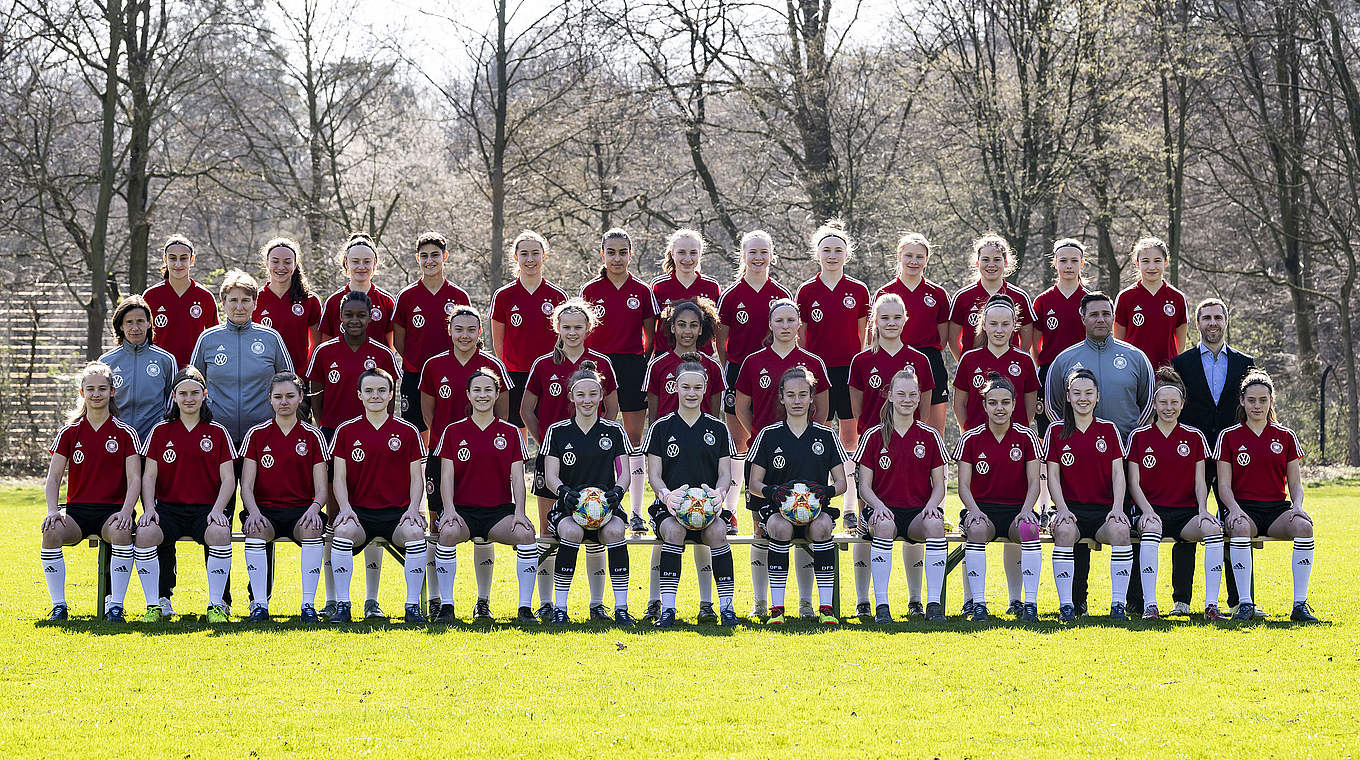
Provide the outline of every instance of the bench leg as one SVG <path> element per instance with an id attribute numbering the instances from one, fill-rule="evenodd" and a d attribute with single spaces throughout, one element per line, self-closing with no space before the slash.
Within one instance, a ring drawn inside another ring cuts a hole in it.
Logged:
<path id="1" fill-rule="evenodd" d="M 110 591 L 109 567 L 111 560 L 111 544 L 101 540 L 98 545 L 97 574 L 97 596 L 95 608 L 97 617 L 102 619 L 105 613 L 105 601 Z"/>
<path id="2" fill-rule="evenodd" d="M 963 561 L 965 554 L 963 545 L 959 545 L 952 549 L 947 557 L 946 567 L 944 579 L 941 585 L 940 598 L 941 607 L 942 611 L 947 609 L 947 595 L 949 578 L 955 568 L 959 566 Z"/>

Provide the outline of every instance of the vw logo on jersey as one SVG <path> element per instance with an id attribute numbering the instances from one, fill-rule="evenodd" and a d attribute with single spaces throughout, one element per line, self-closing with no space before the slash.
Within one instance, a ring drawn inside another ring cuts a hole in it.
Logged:
<path id="1" fill-rule="evenodd" d="M 117 440 L 111 438 L 107 440 L 105 444 L 105 448 L 108 453 L 117 453 L 119 449 L 119 445 Z"/>
<path id="2" fill-rule="evenodd" d="M 375 306 L 371 308 L 370 312 L 370 316 L 372 321 L 379 321 L 383 318 L 382 312 L 380 308 Z"/>
<path id="3" fill-rule="evenodd" d="M 365 458 L 365 453 L 363 449 L 357 447 L 352 449 L 350 457 L 353 462 L 363 462 Z"/>
<path id="4" fill-rule="evenodd" d="M 560 382 L 554 382 L 549 385 L 548 389 L 549 395 L 556 397 L 560 395 L 562 388 Z"/>
<path id="5" fill-rule="evenodd" d="M 630 296 L 626 302 L 629 309 L 635 310 L 640 308 L 640 300 L 635 296 Z"/>
<path id="6" fill-rule="evenodd" d="M 1071 452 L 1065 452 L 1060 456 L 1060 461 L 1063 466 L 1070 466 L 1074 463 L 1075 459 Z"/>
<path id="7" fill-rule="evenodd" d="M 1046 325 L 1049 330 L 1056 330 L 1059 325 L 1059 319 L 1055 316 L 1049 316 L 1046 321 Z"/>
<path id="8" fill-rule="evenodd" d="M 469 462 L 471 455 L 470 448 L 462 447 L 457 450 L 457 457 L 460 462 Z"/>
<path id="9" fill-rule="evenodd" d="M 667 446 L 666 452 L 668 457 L 673 459 L 679 456 L 679 448 L 677 444 L 672 443 Z"/>
<path id="10" fill-rule="evenodd" d="M 856 300 L 852 295 L 847 295 L 842 299 L 843 306 L 847 309 L 853 309 L 856 304 Z"/>
<path id="11" fill-rule="evenodd" d="M 704 434 L 703 439 L 706 445 L 711 446 L 716 445 L 716 439 L 714 435 L 711 431 L 706 431 Z"/>
<path id="12" fill-rule="evenodd" d="M 568 451 L 563 454 L 562 459 L 562 463 L 568 466 L 574 465 L 576 461 L 576 457 L 574 452 Z"/>
<path id="13" fill-rule="evenodd" d="M 168 449 L 163 452 L 162 457 L 163 462 L 168 464 L 176 461 L 176 452 L 172 449 Z"/>
<path id="14" fill-rule="evenodd" d="M 81 464 L 85 461 L 85 456 L 83 450 L 76 450 L 72 455 L 71 460 L 76 464 Z"/>
<path id="15" fill-rule="evenodd" d="M 1142 326 L 1145 322 L 1145 316 L 1141 312 L 1133 314 L 1131 321 L 1133 325 L 1138 326 Z"/>
<path id="16" fill-rule="evenodd" d="M 146 370 L 147 376 L 156 377 L 161 374 L 161 368 L 159 364 L 153 363 L 147 365 Z"/>
<path id="17" fill-rule="evenodd" d="M 1176 310 L 1174 304 L 1170 302 L 1166 302 L 1163 306 L 1163 311 L 1165 315 L 1169 317 L 1174 315 Z"/>
<path id="18" fill-rule="evenodd" d="M 758 383 L 759 386 L 763 389 L 768 389 L 771 385 L 772 381 L 770 375 L 762 375 Z"/>
<path id="19" fill-rule="evenodd" d="M 328 382 L 333 385 L 338 384 L 341 378 L 341 374 L 338 369 L 333 369 L 328 372 L 327 377 Z"/>
<path id="20" fill-rule="evenodd" d="M 260 465 L 265 468 L 272 468 L 275 462 L 274 457 L 270 454 L 264 454 L 260 459 Z"/>
<path id="21" fill-rule="evenodd" d="M 822 321 L 823 317 L 823 311 L 819 308 L 814 308 L 810 314 L 812 321 L 817 322 Z"/>
<path id="22" fill-rule="evenodd" d="M 988 462 L 984 460 L 980 460 L 974 464 L 974 468 L 975 472 L 981 475 L 986 475 L 989 471 L 990 467 Z"/>
<path id="23" fill-rule="evenodd" d="M 822 455 L 825 451 L 825 447 L 821 441 L 814 441 L 811 447 L 812 452 L 817 455 Z"/>
<path id="24" fill-rule="evenodd" d="M 786 458 L 782 455 L 776 455 L 772 460 L 772 468 L 778 470 L 782 470 L 786 465 Z"/>
<path id="25" fill-rule="evenodd" d="M 523 322 L 522 316 L 518 313 L 513 313 L 510 317 L 509 321 L 512 326 L 517 327 L 521 326 Z"/>
<path id="26" fill-rule="evenodd" d="M 400 436 L 394 434 L 389 439 L 387 443 L 390 450 L 397 451 L 400 449 L 402 444 Z"/>
<path id="27" fill-rule="evenodd" d="M 1107 452 L 1108 445 L 1103 437 L 1098 437 L 1095 443 L 1095 448 L 1098 452 L 1103 453 Z"/>
<path id="28" fill-rule="evenodd" d="M 1124 370 L 1128 365 L 1128 358 L 1123 354 L 1117 354 L 1112 361 L 1112 363 L 1115 369 Z"/>
<path id="29" fill-rule="evenodd" d="M 735 313 L 735 318 L 738 323 L 744 325 L 749 321 L 749 315 L 747 311 L 743 310 L 740 310 Z"/>
<path id="30" fill-rule="evenodd" d="M 969 314 L 968 319 L 970 326 L 976 327 L 980 320 L 980 311 L 974 311 Z"/>
<path id="31" fill-rule="evenodd" d="M 448 385 L 440 385 L 438 392 L 439 397 L 443 399 L 449 399 L 452 394 L 452 388 Z"/>
<path id="32" fill-rule="evenodd" d="M 252 353 L 258 355 L 262 355 L 265 349 L 265 347 L 262 341 L 256 341 L 251 344 L 250 349 Z"/>
<path id="33" fill-rule="evenodd" d="M 1156 463 L 1156 457 L 1151 454 L 1146 454 L 1142 460 L 1142 467 L 1145 469 L 1151 469 L 1155 467 Z"/>
<path id="34" fill-rule="evenodd" d="M 541 312 L 545 315 L 550 315 L 554 309 L 554 307 L 551 301 L 545 299 L 541 305 Z"/>
<path id="35" fill-rule="evenodd" d="M 923 459 L 926 455 L 926 448 L 922 443 L 917 443 L 913 449 L 913 453 L 915 457 L 919 459 Z"/>
<path id="36" fill-rule="evenodd" d="M 224 353 L 216 353 L 212 359 L 212 363 L 217 366 L 224 366 L 228 360 L 228 356 Z"/>
<path id="37" fill-rule="evenodd" d="M 508 446 L 508 441 L 504 435 L 498 434 L 493 441 L 494 447 L 499 450 L 503 450 Z"/>
<path id="38" fill-rule="evenodd" d="M 981 389 L 985 382 L 984 377 L 979 373 L 975 373 L 972 380 L 972 384 L 975 389 Z"/>
<path id="39" fill-rule="evenodd" d="M 306 441 L 298 441 L 295 447 L 296 454 L 303 457 L 307 456 L 309 450 Z"/>
<path id="40" fill-rule="evenodd" d="M 1189 446 L 1186 442 L 1181 442 L 1177 448 L 1177 452 L 1179 456 L 1185 457 L 1189 456 L 1191 451 Z"/>
<path id="41" fill-rule="evenodd" d="M 260 322 L 263 326 L 272 328 L 273 322 L 271 318 L 266 316 L 261 318 Z"/>
<path id="42" fill-rule="evenodd" d="M 371 358 L 367 358 L 364 362 L 364 369 L 367 370 L 376 369 L 376 361 Z"/>
<path id="43" fill-rule="evenodd" d="M 1018 377 L 1021 373 L 1021 368 L 1018 362 L 1012 362 L 1008 368 L 1008 373 L 1013 377 Z"/>
<path id="44" fill-rule="evenodd" d="M 304 315 L 306 310 L 304 305 L 301 303 L 295 303 L 291 305 L 291 310 L 293 314 L 300 317 Z"/>
<path id="45" fill-rule="evenodd" d="M 1281 454 L 1284 450 L 1281 442 L 1277 440 L 1273 440 L 1270 445 L 1270 449 L 1272 453 L 1277 454 Z"/>
<path id="46" fill-rule="evenodd" d="M 124 379 L 122 375 L 115 372 L 112 377 L 112 384 L 114 389 L 120 389 L 124 383 Z M 148 369 L 150 367 L 156 365 L 148 365 Z"/>
<path id="47" fill-rule="evenodd" d="M 191 317 L 196 319 L 201 317 L 203 312 L 202 307 L 198 303 L 194 303 L 189 309 L 189 313 Z"/>
<path id="48" fill-rule="evenodd" d="M 1009 456 L 1012 461 L 1019 462 L 1023 457 L 1023 452 L 1019 446 L 1013 446 L 1009 452 Z"/>
<path id="49" fill-rule="evenodd" d="M 611 439 L 607 437 L 602 437 L 599 441 L 599 449 L 607 451 L 611 449 L 613 444 Z"/>
<path id="50" fill-rule="evenodd" d="M 425 320 L 424 316 L 420 314 L 417 314 L 412 317 L 412 325 L 417 328 L 422 328 L 425 324 Z"/>
<path id="51" fill-rule="evenodd" d="M 664 388 L 666 394 L 674 395 L 677 391 L 676 381 L 672 380 L 668 380 L 665 384 L 665 390 Z"/>
<path id="52" fill-rule="evenodd" d="M 879 468 L 886 471 L 891 468 L 891 458 L 886 454 L 879 457 L 878 464 Z"/>
<path id="53" fill-rule="evenodd" d="M 154 325 L 158 328 L 162 328 L 166 327 L 168 323 L 168 317 L 164 314 L 157 314 L 153 321 Z"/>
<path id="54" fill-rule="evenodd" d="M 199 445 L 202 451 L 207 452 L 211 452 L 213 449 L 213 442 L 210 438 L 205 436 L 200 441 Z"/>
<path id="55" fill-rule="evenodd" d="M 1249 453 L 1242 451 L 1237 454 L 1236 461 L 1238 465 L 1244 467 L 1249 465 L 1251 460 Z"/>
<path id="56" fill-rule="evenodd" d="M 935 298 L 931 294 L 927 293 L 923 298 L 923 302 L 926 306 L 931 307 L 935 306 L 937 302 Z"/>
<path id="57" fill-rule="evenodd" d="M 876 389 L 880 388 L 882 385 L 882 377 L 875 372 L 868 378 L 868 384 L 871 388 Z"/>

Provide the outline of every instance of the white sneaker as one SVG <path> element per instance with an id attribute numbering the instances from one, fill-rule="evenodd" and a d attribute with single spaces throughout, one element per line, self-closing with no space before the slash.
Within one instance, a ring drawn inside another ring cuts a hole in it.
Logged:
<path id="1" fill-rule="evenodd" d="M 1190 616 L 1192 612 L 1188 604 L 1181 602 L 1176 602 L 1171 610 L 1167 614 L 1170 616 Z"/>
<path id="2" fill-rule="evenodd" d="M 167 597 L 161 597 L 159 601 L 162 617 L 167 618 L 171 617 L 175 615 L 170 599 Z"/>

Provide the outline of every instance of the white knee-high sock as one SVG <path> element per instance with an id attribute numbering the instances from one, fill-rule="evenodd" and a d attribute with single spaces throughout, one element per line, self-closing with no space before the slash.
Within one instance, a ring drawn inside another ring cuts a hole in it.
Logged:
<path id="1" fill-rule="evenodd" d="M 52 548 L 41 548 L 40 553 L 41 564 L 53 606 L 66 604 L 65 593 L 65 579 L 66 571 L 62 546 Z"/>
<path id="2" fill-rule="evenodd" d="M 379 595 L 381 572 L 383 562 L 384 548 L 375 544 L 371 544 L 363 551 L 365 570 L 365 600 L 376 601 Z"/>
<path id="3" fill-rule="evenodd" d="M 978 542 L 967 542 L 965 546 L 966 576 L 971 592 L 973 601 L 977 604 L 986 604 L 985 588 L 987 567 L 986 544 Z"/>
<path id="4" fill-rule="evenodd" d="M 741 494 L 744 487 L 744 469 L 738 461 L 734 460 L 732 470 L 733 483 L 726 494 L 725 503 L 725 508 L 736 515 L 741 501 Z"/>
<path id="5" fill-rule="evenodd" d="M 333 537 L 331 544 L 330 560 L 331 566 L 331 573 L 333 577 L 335 602 L 350 604 L 351 585 L 353 574 L 354 559 L 353 550 L 354 546 L 351 540 L 339 537 Z"/>
<path id="6" fill-rule="evenodd" d="M 301 573 L 302 606 L 314 606 L 316 593 L 322 573 L 322 556 L 324 552 L 323 542 L 321 538 L 302 539 L 300 567 Z"/>
<path id="7" fill-rule="evenodd" d="M 926 598 L 929 603 L 936 603 L 940 601 L 946 567 L 948 550 L 948 544 L 946 538 L 928 538 L 925 544 L 924 555 L 926 586 Z"/>
<path id="8" fill-rule="evenodd" d="M 903 562 L 908 584 L 909 602 L 922 602 L 922 593 L 924 570 L 924 545 L 904 541 L 903 548 Z"/>
<path id="9" fill-rule="evenodd" d="M 642 516 L 645 512 L 643 502 L 645 473 L 644 475 L 645 458 L 640 455 L 633 455 L 628 458 L 631 476 L 630 481 L 629 496 L 632 515 Z"/>
<path id="10" fill-rule="evenodd" d="M 149 547 L 134 547 L 134 554 L 135 566 L 146 601 L 147 607 L 159 605 L 160 591 L 159 585 L 160 571 L 157 546 Z"/>
<path id="11" fill-rule="evenodd" d="M 1003 546 L 1003 563 L 1008 587 L 1009 601 L 1020 601 L 1022 593 L 1022 551 L 1019 545 L 1007 542 Z"/>
<path id="12" fill-rule="evenodd" d="M 874 537 L 872 541 L 868 563 L 870 567 L 874 589 L 875 605 L 888 604 L 889 595 L 889 584 L 892 572 L 892 559 L 893 539 Z"/>
<path id="13" fill-rule="evenodd" d="M 961 561 L 959 567 L 961 568 L 964 578 L 962 586 L 963 597 L 965 606 L 969 605 L 974 601 L 973 596 L 973 590 L 971 585 L 968 581 L 968 563 L 966 555 Z"/>
<path id="14" fill-rule="evenodd" d="M 1248 537 L 1231 537 L 1229 541 L 1229 559 L 1236 584 L 1240 603 L 1253 603 L 1251 586 L 1252 572 L 1252 539 Z"/>
<path id="15" fill-rule="evenodd" d="M 1224 557 L 1224 548 L 1223 535 L 1219 535 L 1207 536 L 1203 539 L 1204 547 L 1203 567 L 1205 580 L 1205 606 L 1218 606 L 1222 580 Z"/>
<path id="16" fill-rule="evenodd" d="M 1297 603 L 1306 602 L 1314 553 L 1314 537 L 1294 537 L 1293 542 L 1292 564 L 1294 587 L 1293 601 Z"/>
<path id="17" fill-rule="evenodd" d="M 1021 556 L 1024 602 L 1028 604 L 1037 604 L 1037 597 L 1041 573 L 1042 557 L 1042 548 L 1040 540 L 1026 541 L 1021 544 Z"/>
<path id="18" fill-rule="evenodd" d="M 426 577 L 427 554 L 425 538 L 419 539 L 405 543 L 405 554 L 403 566 L 406 583 L 406 605 L 419 604 Z"/>
<path id="19" fill-rule="evenodd" d="M 473 543 L 473 552 L 474 570 L 477 592 L 477 599 L 482 600 L 489 600 L 495 562 L 495 543 Z M 450 599 L 444 599 L 444 603 L 451 603 Z"/>
<path id="20" fill-rule="evenodd" d="M 434 553 L 435 571 L 435 577 L 437 581 L 437 594 L 442 605 L 453 605 L 453 589 L 457 567 L 457 547 L 436 544 Z"/>
<path id="21" fill-rule="evenodd" d="M 707 545 L 701 544 L 695 544 L 693 550 L 693 556 L 696 569 L 696 577 L 699 588 L 699 598 L 701 604 L 712 604 L 712 597 L 714 577 L 711 549 Z"/>
<path id="22" fill-rule="evenodd" d="M 130 544 L 126 545 L 112 545 L 111 550 L 110 575 L 111 583 L 110 593 L 112 598 L 112 604 L 123 607 L 134 565 L 134 547 Z"/>
<path id="23" fill-rule="evenodd" d="M 1052 560 L 1052 568 L 1060 606 L 1073 605 L 1072 598 L 1075 567 L 1073 547 L 1066 547 L 1054 546 Z"/>
<path id="24" fill-rule="evenodd" d="M 603 604 L 605 584 L 607 575 L 606 558 L 606 550 L 603 544 L 591 542 L 585 544 L 586 563 L 590 596 L 590 606 L 595 607 Z"/>
<path id="25" fill-rule="evenodd" d="M 247 538 L 244 542 L 244 549 L 243 554 L 246 565 L 250 590 L 253 596 L 253 605 L 268 608 L 268 557 L 264 540 L 255 538 Z"/>
<path id="26" fill-rule="evenodd" d="M 1117 545 L 1111 546 L 1110 555 L 1110 574 L 1112 586 L 1112 603 L 1126 603 L 1128 587 L 1133 565 L 1133 549 L 1131 545 Z"/>
<path id="27" fill-rule="evenodd" d="M 870 565 L 871 544 L 857 543 L 852 545 L 851 551 L 854 570 L 854 580 L 856 591 L 857 603 L 868 603 L 870 596 L 870 588 L 872 577 Z"/>
<path id="28" fill-rule="evenodd" d="M 799 596 L 800 606 L 811 602 L 812 596 L 816 588 L 815 577 L 812 555 L 805 544 L 798 546 L 793 550 L 791 560 L 795 565 L 795 575 L 799 590 Z"/>
<path id="29" fill-rule="evenodd" d="M 650 554 L 649 569 L 649 603 L 661 600 L 660 583 L 661 545 L 654 545 Z"/>
<path id="30" fill-rule="evenodd" d="M 229 577 L 232 555 L 232 549 L 229 544 L 224 546 L 209 546 L 206 563 L 208 579 L 208 599 L 210 606 L 223 606 L 223 594 Z"/>
<path id="31" fill-rule="evenodd" d="M 1141 537 L 1138 563 L 1144 606 L 1157 606 L 1158 555 L 1162 536 L 1158 533 L 1144 532 Z"/>
<path id="32" fill-rule="evenodd" d="M 768 557 L 769 541 L 765 539 L 755 539 L 750 548 L 750 555 L 751 575 L 753 587 L 753 602 L 758 606 L 766 602 L 769 598 L 769 576 Z"/>
<path id="33" fill-rule="evenodd" d="M 532 603 L 533 592 L 537 574 L 537 562 L 538 548 L 536 544 L 532 543 L 516 546 L 516 565 L 518 584 L 518 606 L 523 607 L 530 607 Z"/>

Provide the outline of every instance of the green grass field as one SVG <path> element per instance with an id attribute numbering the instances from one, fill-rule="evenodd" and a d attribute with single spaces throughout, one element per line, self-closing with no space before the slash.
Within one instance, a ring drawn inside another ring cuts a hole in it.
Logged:
<path id="1" fill-rule="evenodd" d="M 1325 486 L 1307 492 L 1318 535 L 1311 601 L 1325 625 L 1289 625 L 1288 544 L 1271 544 L 1257 554 L 1258 600 L 1273 620 L 1244 627 L 1183 621 L 1110 625 L 1096 616 L 1066 630 L 1050 621 L 1028 630 L 1007 621 L 977 626 L 956 619 L 961 578 L 952 575 L 949 624 L 903 623 L 886 630 L 850 620 L 838 630 L 694 627 L 696 592 L 688 553 L 679 607 L 688 620 L 672 632 L 618 630 L 580 625 L 562 632 L 501 626 L 411 630 L 399 624 L 306 630 L 289 621 L 260 631 L 237 623 L 213 628 L 194 622 L 109 626 L 93 620 L 95 553 L 83 545 L 66 549 L 72 622 L 55 627 L 40 623 L 50 604 L 37 562 L 42 499 L 39 486 L 0 485 L 0 550 L 6 582 L 0 608 L 0 752 L 11 757 L 464 757 L 728 757 L 1267 756 L 1350 757 L 1360 743 L 1360 613 L 1353 573 L 1360 567 L 1360 517 L 1354 508 L 1357 487 Z M 177 612 L 201 612 L 205 604 L 203 566 L 197 549 L 182 549 Z M 272 607 L 276 614 L 297 614 L 296 548 L 288 543 L 278 553 L 281 569 Z M 493 610 L 502 620 L 514 615 L 513 551 L 499 551 Z M 397 562 L 387 560 L 382 601 L 388 612 L 400 611 L 404 588 Z M 463 551 L 457 587 L 458 615 L 469 617 L 474 594 L 469 551 Z M 1108 604 L 1107 552 L 1093 555 L 1091 609 Z M 638 615 L 646 602 L 645 549 L 634 548 L 632 605 Z M 744 614 L 751 604 L 744 549 L 737 549 L 737 609 Z M 1004 609 L 1004 576 L 995 558 L 988 578 L 991 607 Z M 1057 599 L 1045 559 L 1040 614 L 1053 621 Z M 898 617 L 906 611 L 906 586 L 898 559 L 893 602 Z M 573 588 L 573 618 L 585 617 L 585 581 Z M 1161 602 L 1170 608 L 1169 551 L 1164 551 Z M 232 584 L 243 597 L 246 579 L 238 545 Z M 853 583 L 847 561 L 842 581 L 853 610 Z M 138 610 L 142 592 L 134 580 L 127 607 Z"/>

